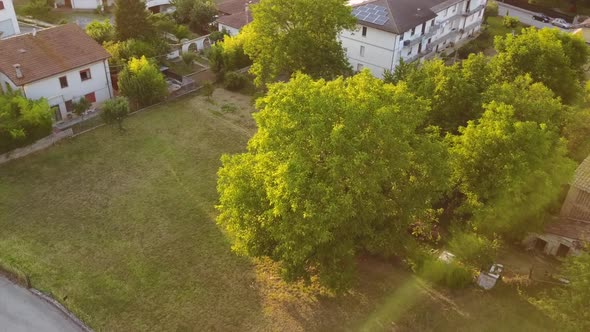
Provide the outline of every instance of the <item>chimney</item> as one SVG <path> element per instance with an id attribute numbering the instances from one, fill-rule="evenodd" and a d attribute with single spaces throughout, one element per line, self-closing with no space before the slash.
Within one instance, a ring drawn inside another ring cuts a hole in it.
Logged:
<path id="1" fill-rule="evenodd" d="M 20 79 L 21 78 L 23 78 L 23 75 L 21 69 L 21 65 L 19 64 L 14 64 L 13 66 L 15 69 L 16 73 L 16 77 Z"/>

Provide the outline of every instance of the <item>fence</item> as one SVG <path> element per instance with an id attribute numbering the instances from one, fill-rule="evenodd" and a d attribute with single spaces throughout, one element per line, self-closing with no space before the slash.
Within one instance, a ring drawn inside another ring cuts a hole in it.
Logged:
<path id="1" fill-rule="evenodd" d="M 16 149 L 0 155 L 0 165 L 14 159 L 20 158 L 35 152 L 46 148 L 65 138 L 73 136 L 73 131 L 71 128 L 66 130 L 58 132 L 39 140 L 31 145 L 21 148 Z"/>

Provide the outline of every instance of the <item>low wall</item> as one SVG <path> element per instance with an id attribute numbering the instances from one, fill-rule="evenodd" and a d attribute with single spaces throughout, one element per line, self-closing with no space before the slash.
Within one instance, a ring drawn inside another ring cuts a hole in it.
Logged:
<path id="1" fill-rule="evenodd" d="M 0 164 L 7 163 L 5 162 L 23 157 L 27 155 L 46 148 L 65 138 L 73 136 L 73 131 L 70 127 L 69 129 L 55 133 L 51 134 L 51 135 L 39 140 L 31 145 L 13 150 L 1 155 L 0 156 Z"/>

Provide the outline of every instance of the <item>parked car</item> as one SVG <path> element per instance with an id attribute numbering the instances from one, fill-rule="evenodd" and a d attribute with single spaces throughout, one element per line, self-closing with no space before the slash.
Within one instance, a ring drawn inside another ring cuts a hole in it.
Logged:
<path id="1" fill-rule="evenodd" d="M 532 17 L 534 20 L 546 23 L 550 23 L 552 20 L 551 18 L 543 14 L 535 14 L 537 15 L 533 15 Z"/>
<path id="2" fill-rule="evenodd" d="M 565 20 L 560 18 L 557 18 L 551 21 L 552 26 L 553 25 L 564 29 L 569 29 L 571 28 L 571 24 L 567 23 Z"/>

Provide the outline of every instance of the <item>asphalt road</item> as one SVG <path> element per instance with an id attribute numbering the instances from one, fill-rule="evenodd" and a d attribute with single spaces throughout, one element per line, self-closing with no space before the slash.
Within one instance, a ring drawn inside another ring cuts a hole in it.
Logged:
<path id="1" fill-rule="evenodd" d="M 20 287 L 15 285 L 0 275 L 0 332 L 35 332 L 39 331 L 48 332 L 80 332 L 82 330 L 70 320 L 59 310 L 43 300 L 34 295 L 26 289 Z"/>
<path id="2" fill-rule="evenodd" d="M 533 20 L 532 16 L 537 13 L 522 9 L 499 2 L 498 1 L 499 11 L 499 16 L 506 16 L 506 14 L 513 17 L 516 17 L 524 24 L 532 26 L 539 28 L 549 27 L 550 28 L 557 28 L 567 32 L 572 30 L 567 30 L 559 28 L 554 26 L 549 23 L 540 22 L 540 21 Z"/>

